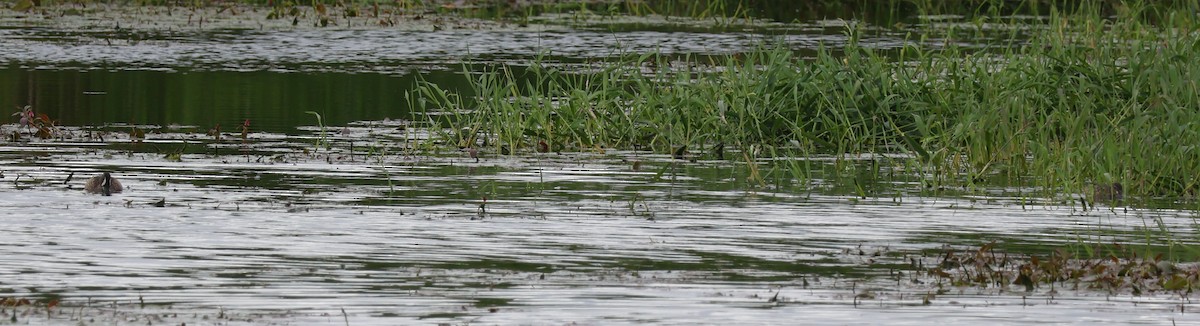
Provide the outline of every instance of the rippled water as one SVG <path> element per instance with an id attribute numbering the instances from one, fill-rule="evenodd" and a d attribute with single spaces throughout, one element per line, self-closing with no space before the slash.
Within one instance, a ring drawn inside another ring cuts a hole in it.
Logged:
<path id="1" fill-rule="evenodd" d="M 314 28 L 279 26 L 279 20 L 230 17 L 209 13 L 209 17 L 230 20 L 211 28 L 201 28 L 181 14 L 168 15 L 144 13 L 148 18 L 110 14 L 102 19 L 90 19 L 68 16 L 43 19 L 22 16 L 18 19 L 0 16 L 0 39 L 8 45 L 0 48 L 0 61 L 20 64 L 25 68 L 48 69 L 129 69 L 305 72 L 369 72 L 402 75 L 413 69 L 439 69 L 466 61 L 524 63 L 534 57 L 571 62 L 591 59 L 616 57 L 624 54 L 657 52 L 666 55 L 714 55 L 740 53 L 767 45 L 782 45 L 813 54 L 819 46 L 839 48 L 847 41 L 843 30 L 853 22 L 838 20 L 791 24 L 745 23 L 744 32 L 722 32 L 685 24 L 712 24 L 679 19 L 662 21 L 614 21 L 607 19 L 588 20 L 589 25 L 570 28 L 553 25 L 520 26 L 473 21 L 446 24 L 448 28 L 435 30 L 424 21 L 412 21 L 397 29 L 369 25 Z M 859 42 L 883 49 L 902 47 L 908 41 L 904 31 L 881 31 L 860 37 Z M 541 18 L 553 22 L 579 22 L 561 17 L 549 16 Z M 930 40 L 927 46 L 940 46 L 946 41 Z M 148 25 L 146 21 L 163 20 L 163 24 Z M 686 25 L 662 27 L 666 23 Z"/>
<path id="2" fill-rule="evenodd" d="M 122 40 L 113 45 L 109 39 L 90 34 L 61 34 L 54 30 L 23 29 L 19 30 L 0 30 L 0 37 L 15 45 L 0 53 L 0 57 L 8 61 L 24 62 L 33 61 L 43 65 L 51 65 L 95 67 L 97 63 L 125 67 L 186 67 L 190 69 L 249 70 L 276 69 L 285 71 L 294 67 L 303 70 L 319 69 L 368 71 L 400 74 L 416 63 L 450 64 L 473 58 L 487 58 L 491 60 L 524 60 L 540 54 L 574 58 L 608 57 L 627 52 L 635 53 L 657 51 L 667 54 L 712 53 L 730 53 L 741 52 L 770 41 L 760 36 L 741 34 L 719 34 L 676 32 L 628 32 L 619 34 L 582 31 L 470 31 L 402 32 L 379 30 L 309 30 L 264 32 L 237 30 L 215 31 L 201 34 L 187 33 L 182 40 L 166 34 L 153 39 L 133 42 Z M 811 49 L 820 43 L 839 40 L 840 36 L 788 36 L 785 42 Z"/>
<path id="3" fill-rule="evenodd" d="M 799 191 L 741 190 L 730 163 L 706 161 L 691 163 L 642 152 L 596 154 L 536 153 L 504 158 L 486 150 L 478 163 L 457 153 L 411 156 L 403 154 L 403 143 L 385 143 L 366 133 L 392 128 L 362 127 L 335 139 L 335 151 L 303 151 L 312 147 L 311 136 L 251 134 L 252 146 L 232 136 L 219 143 L 179 133 L 152 134 L 145 145 L 202 142 L 208 153 L 185 154 L 179 163 L 147 150 L 119 150 L 127 139 L 111 134 L 106 144 L 89 140 L 11 143 L 0 146 L 0 207 L 4 207 L 0 286 L 14 294 L 60 294 L 64 299 L 116 304 L 124 313 L 177 314 L 190 325 L 228 313 L 232 322 L 385 325 L 411 321 L 493 323 L 752 323 L 790 323 L 798 318 L 831 324 L 926 324 L 930 318 L 989 323 L 1049 322 L 1166 324 L 1200 320 L 1187 312 L 1193 304 L 1168 295 L 1135 296 L 1080 290 L 1050 295 L 1044 287 L 1030 294 L 1014 288 L 954 288 L 924 306 L 921 298 L 937 288 L 895 273 L 908 273 L 907 259 L 934 260 L 921 252 L 949 245 L 967 249 L 993 240 L 1012 247 L 1068 245 L 1082 238 L 1135 242 L 1149 233 L 1140 229 L 1158 222 L 1182 233 L 1197 232 L 1191 216 L 1182 212 L 1121 208 L 1088 211 L 999 197 L 923 198 L 901 183 L 902 198 L 864 199 L 833 193 L 815 185 Z M 115 171 L 128 190 L 111 198 L 82 193 L 83 179 L 100 171 Z M 392 155 L 370 154 L 367 144 L 392 148 Z M 362 142 L 352 155 L 346 143 Z M 212 156 L 219 146 L 231 154 Z M 69 315 L 43 321 L 70 321 Z M 855 298 L 866 289 L 874 296 Z M 644 162 L 636 172 L 630 161 Z"/>
<path id="4" fill-rule="evenodd" d="M 199 324 L 388 325 L 414 323 L 565 324 L 909 324 L 950 323 L 1185 324 L 1198 321 L 1191 300 L 1168 293 L 1131 294 L 1082 289 L 952 287 L 913 273 L 948 249 L 972 250 L 991 241 L 1016 252 L 1039 253 L 1083 243 L 1156 243 L 1167 240 L 1194 245 L 1195 214 L 1185 211 L 1117 206 L 1084 211 L 1068 202 L 1021 198 L 1028 189 L 993 189 L 932 195 L 912 176 L 883 180 L 868 199 L 841 188 L 834 176 L 818 174 L 811 182 L 773 180 L 762 186 L 748 186 L 744 164 L 726 161 L 686 162 L 647 152 L 529 153 L 505 157 L 486 147 L 479 163 L 454 150 L 416 150 L 410 140 L 427 138 L 426 130 L 394 121 L 369 121 L 334 127 L 332 151 L 316 147 L 317 127 L 273 126 L 286 132 L 251 132 L 245 141 L 230 133 L 218 141 L 204 134 L 205 127 L 139 125 L 150 133 L 143 143 L 130 142 L 127 123 L 156 122 L 104 120 L 64 129 L 69 138 L 38 140 L 14 123 L 0 126 L 0 227 L 0 297 L 62 296 L 62 308 L 49 316 L 28 307 L 0 309 L 0 320 L 44 324 Z M 405 74 L 474 58 L 490 62 L 519 62 L 545 52 L 569 61 L 648 51 L 683 54 L 739 53 L 770 38 L 800 49 L 845 39 L 838 33 L 723 33 L 580 29 L 447 30 L 428 32 L 370 29 L 216 30 L 131 33 L 16 25 L 0 30 L 0 57 L 12 70 L 49 69 L 163 70 L 268 71 L 314 74 L 332 70 L 340 78 L 362 72 Z M 128 190 L 112 197 L 89 195 L 80 190 L 86 178 L 111 170 Z M 153 103 L 179 94 L 120 95 L 108 79 L 80 89 L 113 91 L 108 101 Z M 884 48 L 904 40 L 885 35 L 870 41 Z M 307 119 L 306 108 L 267 108 Z M 830 158 L 782 158 L 814 161 L 819 170 Z M 245 91 L 230 98 L 270 95 Z M 251 111 L 231 104 L 224 112 Z M 295 91 L 268 88 L 262 93 Z"/>

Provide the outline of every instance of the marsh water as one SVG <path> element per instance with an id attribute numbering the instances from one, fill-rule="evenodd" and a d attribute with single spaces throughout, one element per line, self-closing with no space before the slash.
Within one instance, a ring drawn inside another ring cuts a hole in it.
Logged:
<path id="1" fill-rule="evenodd" d="M 829 22 L 765 25 L 741 32 L 674 30 L 651 24 L 606 31 L 584 26 L 535 30 L 396 32 L 380 29 L 206 30 L 122 34 L 75 28 L 32 26 L 10 18 L 1 32 L 0 106 L 31 105 L 60 122 L 61 137 L 40 140 L 13 119 L 2 126 L 6 139 L 0 146 L 0 297 L 61 297 L 64 308 L 47 314 L 7 308 L 0 322 L 65 324 L 388 325 L 412 323 L 575 324 L 927 324 L 934 320 L 970 323 L 1184 324 L 1200 321 L 1189 298 L 1166 292 L 1134 294 L 1084 288 L 954 287 L 915 272 L 947 250 L 970 250 L 991 242 L 1013 252 L 1040 253 L 1085 242 L 1142 243 L 1166 236 L 1189 244 L 1197 230 L 1192 211 L 1163 207 L 1107 205 L 1084 211 L 1070 200 L 1030 197 L 1031 190 L 1013 186 L 931 192 L 918 177 L 877 164 L 888 157 L 798 157 L 814 167 L 813 180 L 747 181 L 744 164 L 721 160 L 677 160 L 668 153 L 632 151 L 522 153 L 508 156 L 486 147 L 477 162 L 454 148 L 416 148 L 435 129 L 409 110 L 404 94 L 417 77 L 451 87 L 462 84 L 461 69 L 499 63 L 520 64 L 539 54 L 568 67 L 628 52 L 659 51 L 684 57 L 744 52 L 774 37 L 802 51 L 845 40 Z M 111 197 L 84 194 L 83 182 L 102 171 L 112 171 L 127 189 Z M 881 48 L 905 42 L 898 32 L 873 39 Z M 321 113 L 323 128 L 306 110 Z"/>

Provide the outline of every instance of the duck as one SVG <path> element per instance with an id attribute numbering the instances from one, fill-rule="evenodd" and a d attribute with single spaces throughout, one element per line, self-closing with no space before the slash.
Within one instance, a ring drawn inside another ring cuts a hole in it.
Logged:
<path id="1" fill-rule="evenodd" d="M 1123 200 L 1123 186 L 1119 183 L 1113 183 L 1105 185 L 1094 185 L 1093 194 L 1092 198 L 1094 202 L 1114 202 Z"/>
<path id="2" fill-rule="evenodd" d="M 105 196 L 110 196 L 114 193 L 118 193 L 122 192 L 123 188 L 120 182 L 115 178 L 113 178 L 109 172 L 104 172 L 103 174 L 90 178 L 85 186 L 85 192 L 92 194 L 101 194 Z"/>

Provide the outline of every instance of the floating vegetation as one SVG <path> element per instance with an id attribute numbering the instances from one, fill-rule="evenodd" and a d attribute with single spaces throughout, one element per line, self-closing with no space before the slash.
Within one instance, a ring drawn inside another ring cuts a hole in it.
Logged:
<path id="1" fill-rule="evenodd" d="M 224 309 L 180 309 L 164 304 L 147 303 L 143 297 L 139 296 L 132 300 L 100 301 L 85 300 L 79 301 L 65 300 L 58 294 L 47 294 L 40 297 L 32 298 L 12 296 L 0 297 L 0 320 L 14 324 L 170 324 L 178 325 L 214 323 L 239 324 L 269 324 L 282 320 L 313 319 L 317 317 L 285 312 L 265 311 L 249 313 Z"/>
<path id="2" fill-rule="evenodd" d="M 1085 289 L 1102 291 L 1112 295 L 1149 295 L 1162 292 L 1170 293 L 1181 298 L 1186 298 L 1200 286 L 1200 265 L 1193 263 L 1180 264 L 1164 258 L 1161 254 L 1148 257 L 1139 256 L 1134 249 L 1120 245 L 1107 246 L 1106 254 L 1094 253 L 1090 258 L 1077 256 L 1062 248 L 1044 256 L 1015 254 L 997 251 L 994 242 L 974 250 L 959 251 L 950 249 L 934 254 L 938 261 L 926 270 L 927 275 L 933 277 L 938 287 L 957 287 L 1004 288 L 1017 287 L 1016 291 L 1033 292 L 1037 290 L 1053 294 L 1060 290 L 1078 291 Z"/>

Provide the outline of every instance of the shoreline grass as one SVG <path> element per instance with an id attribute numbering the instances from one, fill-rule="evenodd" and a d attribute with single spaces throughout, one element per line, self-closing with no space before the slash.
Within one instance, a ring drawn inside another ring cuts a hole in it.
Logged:
<path id="1" fill-rule="evenodd" d="M 816 58 L 801 58 L 779 44 L 765 44 L 756 51 L 719 58 L 674 60 L 658 54 L 632 54 L 613 61 L 597 63 L 593 72 L 568 71 L 536 59 L 528 67 L 498 66 L 481 73 L 470 73 L 471 92 L 456 93 L 425 82 L 409 93 L 415 110 L 434 114 L 449 129 L 442 136 L 458 146 L 473 144 L 511 148 L 504 153 L 529 152 L 541 141 L 566 150 L 647 149 L 666 154 L 685 148 L 698 158 L 740 161 L 752 167 L 780 164 L 801 179 L 807 168 L 790 160 L 761 161 L 765 158 L 904 154 L 890 162 L 927 177 L 931 186 L 971 186 L 999 175 L 1005 186 L 1041 188 L 1041 196 L 1062 198 L 1097 184 L 1124 183 L 1131 198 L 1164 197 L 1195 199 L 1200 177 L 1200 113 L 1200 58 L 1194 54 L 1199 42 L 1197 18 L 1184 12 L 1164 13 L 1155 7 L 1134 3 L 1119 17 L 1104 17 L 1096 7 L 1073 13 L 1052 12 L 1044 26 L 1025 39 L 1000 40 L 983 50 L 960 48 L 953 40 L 955 34 L 980 32 L 961 26 L 938 32 L 942 48 L 917 46 L 929 43 L 928 35 L 917 35 L 895 54 L 858 43 L 863 31 L 860 25 L 846 25 L 847 43 L 843 49 L 821 48 Z M 1166 19 L 1151 23 L 1140 19 L 1151 12 Z"/>

